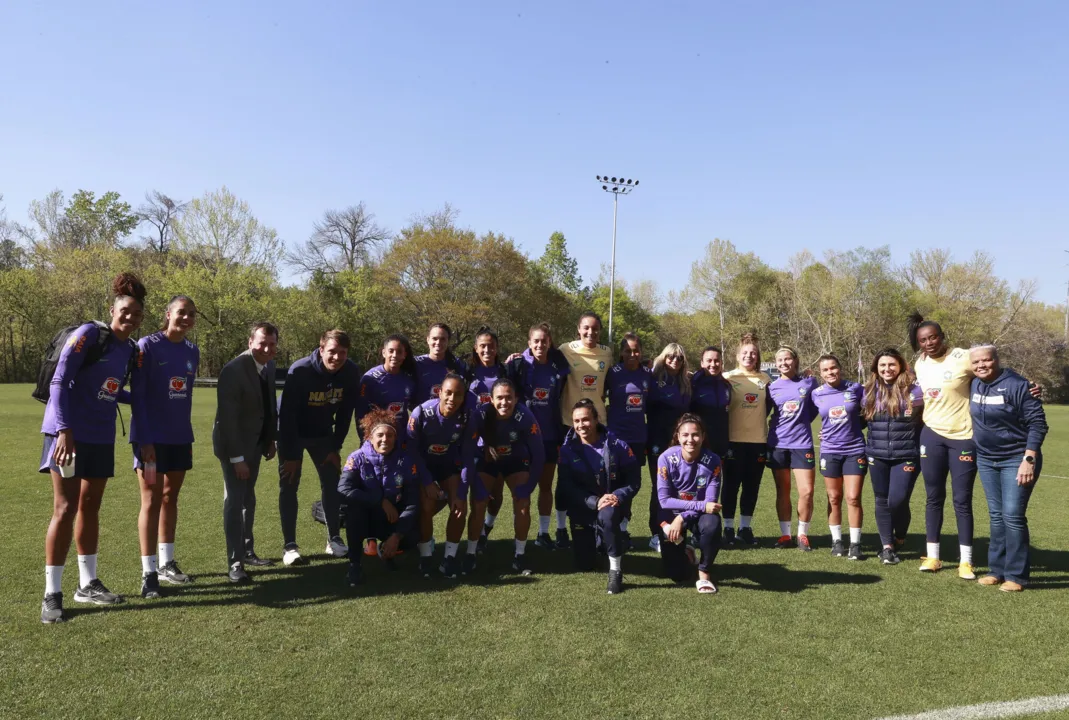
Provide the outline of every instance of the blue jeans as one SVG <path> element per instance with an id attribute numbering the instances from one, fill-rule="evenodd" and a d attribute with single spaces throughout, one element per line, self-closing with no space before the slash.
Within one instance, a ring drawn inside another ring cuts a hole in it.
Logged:
<path id="1" fill-rule="evenodd" d="M 1025 486 L 1017 485 L 1017 472 L 1023 459 L 1023 453 L 1010 459 L 998 460 L 977 456 L 977 466 L 988 503 L 990 519 L 990 541 L 988 562 L 991 575 L 1026 586 L 1030 572 L 1030 536 L 1025 513 L 1029 499 L 1035 484 L 1039 477 L 1042 464 L 1042 455 L 1037 455 L 1034 470 L 1035 481 Z"/>

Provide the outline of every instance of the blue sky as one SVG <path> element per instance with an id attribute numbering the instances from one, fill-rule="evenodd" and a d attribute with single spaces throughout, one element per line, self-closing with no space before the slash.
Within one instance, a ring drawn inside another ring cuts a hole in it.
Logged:
<path id="1" fill-rule="evenodd" d="M 617 271 L 629 280 L 656 279 L 664 290 L 681 288 L 707 240 L 721 236 L 779 266 L 794 252 L 890 244 L 899 262 L 915 248 L 948 247 L 962 260 L 977 249 L 992 253 L 1005 279 L 1038 278 L 1040 300 L 1062 303 L 1069 273 L 1069 77 L 1069 2 L 724 3 L 706 2 L 292 2 L 80 3 L 55 1 L 5 4 L 0 11 L 0 186 L 11 219 L 24 220 L 28 203 L 54 189 L 117 190 L 135 205 L 150 188 L 184 200 L 226 183 L 291 244 L 305 239 L 323 210 L 364 201 L 385 226 L 399 230 L 413 214 L 453 204 L 468 227 L 504 232 L 536 256 L 553 230 L 563 230 L 585 276 L 594 276 L 610 252 L 612 202 L 593 178 L 602 172 L 642 179 L 640 190 L 621 201 Z"/>

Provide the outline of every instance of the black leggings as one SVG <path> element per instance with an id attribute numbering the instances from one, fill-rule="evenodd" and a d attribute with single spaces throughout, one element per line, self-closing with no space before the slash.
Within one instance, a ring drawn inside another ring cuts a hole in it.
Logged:
<path id="1" fill-rule="evenodd" d="M 920 433 L 921 451 L 920 463 L 927 495 L 925 515 L 927 543 L 939 543 L 943 520 L 943 512 L 946 496 L 946 483 L 948 472 L 951 478 L 952 497 L 957 523 L 959 545 L 972 546 L 974 526 L 972 508 L 972 495 L 977 472 L 974 440 L 951 440 L 942 436 L 925 426 Z"/>
<path id="2" fill-rule="evenodd" d="M 875 497 L 876 521 L 882 544 L 886 546 L 893 546 L 893 539 L 905 539 L 911 520 L 910 501 L 920 470 L 918 459 L 905 460 L 886 460 L 870 456 L 869 470 L 871 483 Z"/>
<path id="3" fill-rule="evenodd" d="M 733 520 L 739 500 L 739 491 L 741 486 L 741 516 L 753 516 L 755 509 L 761 480 L 764 472 L 767 455 L 767 446 L 763 443 L 745 443 L 731 442 L 727 453 L 723 460 L 724 472 L 724 483 L 721 489 L 722 514 L 725 519 Z"/>
<path id="4" fill-rule="evenodd" d="M 703 572 L 710 572 L 721 545 L 721 517 L 715 514 L 703 514 L 698 518 L 684 523 L 684 530 L 694 534 L 701 552 L 698 569 Z M 686 555 L 685 543 L 675 544 L 666 540 L 662 541 L 661 552 L 662 564 L 667 576 L 675 582 L 684 582 L 691 570 Z"/>

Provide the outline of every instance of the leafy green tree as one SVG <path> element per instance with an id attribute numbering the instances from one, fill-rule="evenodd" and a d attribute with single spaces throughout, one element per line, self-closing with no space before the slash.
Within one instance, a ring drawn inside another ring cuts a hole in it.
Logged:
<path id="1" fill-rule="evenodd" d="M 274 276 L 283 251 L 282 243 L 274 229 L 265 225 L 254 216 L 248 203 L 240 199 L 224 186 L 191 201 L 183 214 L 174 225 L 175 244 L 191 260 L 199 263 L 207 270 L 217 269 L 229 264 L 243 266 L 255 265 L 268 270 Z"/>
<path id="2" fill-rule="evenodd" d="M 566 239 L 563 233 L 556 231 L 550 237 L 543 254 L 537 262 L 537 267 L 544 272 L 550 285 L 565 293 L 575 296 L 579 295 L 583 289 L 582 280 L 579 274 L 578 263 L 568 252 Z"/>

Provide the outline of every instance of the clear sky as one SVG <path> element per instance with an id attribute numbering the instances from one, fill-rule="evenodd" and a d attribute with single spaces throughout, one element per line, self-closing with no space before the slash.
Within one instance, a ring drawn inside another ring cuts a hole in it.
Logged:
<path id="1" fill-rule="evenodd" d="M 978 248 L 993 254 L 1005 279 L 1039 278 L 1041 300 L 1062 303 L 1069 273 L 1069 85 L 1069 2 L 752 2 L 392 2 L 3 2 L 0 20 L 0 185 L 11 219 L 25 220 L 28 202 L 54 189 L 117 190 L 135 206 L 150 188 L 183 200 L 226 184 L 290 244 L 305 239 L 323 210 L 364 201 L 381 223 L 396 231 L 415 213 L 454 204 L 464 225 L 507 234 L 536 256 L 553 230 L 563 230 L 585 277 L 594 276 L 610 254 L 612 202 L 593 177 L 604 173 L 641 179 L 640 189 L 620 202 L 618 271 L 627 279 L 654 279 L 665 289 L 683 287 L 691 263 L 708 240 L 721 236 L 779 266 L 795 251 L 891 244 L 898 262 L 916 247 L 948 247 L 962 260 Z"/>

